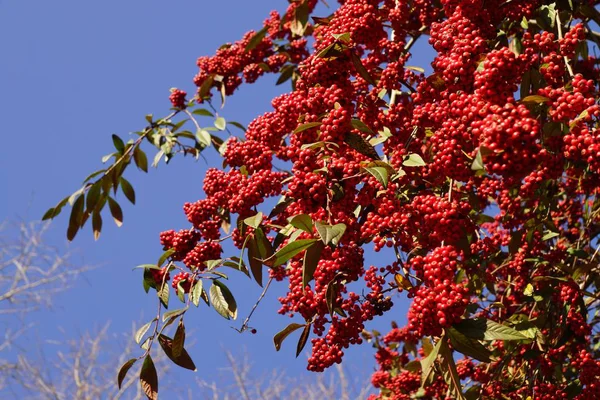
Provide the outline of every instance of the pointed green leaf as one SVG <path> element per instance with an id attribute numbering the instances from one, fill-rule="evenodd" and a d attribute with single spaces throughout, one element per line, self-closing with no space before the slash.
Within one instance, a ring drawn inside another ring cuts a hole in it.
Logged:
<path id="1" fill-rule="evenodd" d="M 183 323 L 183 319 L 181 319 L 179 323 L 175 334 L 173 338 L 172 353 L 175 358 L 179 358 L 183 352 L 185 339 L 185 327 Z"/>
<path id="2" fill-rule="evenodd" d="M 300 354 L 304 348 L 306 344 L 310 334 L 311 324 L 306 324 L 308 325 L 305 325 L 298 342 L 297 344 L 296 357 L 297 358 Z"/>
<path id="3" fill-rule="evenodd" d="M 376 178 L 379 183 L 386 188 L 387 188 L 389 177 L 388 171 L 386 168 L 380 167 L 365 167 L 365 170 L 371 174 L 372 176 Z"/>
<path id="4" fill-rule="evenodd" d="M 251 217 L 244 219 L 244 223 L 249 226 L 255 229 L 259 227 L 262 222 L 263 218 L 263 216 L 262 212 L 258 212 L 258 213 Z"/>
<path id="5" fill-rule="evenodd" d="M 157 319 L 154 319 L 141 327 L 137 330 L 134 336 L 135 342 L 139 344 L 141 340 L 146 333 L 150 327 L 156 320 Z"/>
<path id="6" fill-rule="evenodd" d="M 121 389 L 122 383 L 125 378 L 127 373 L 132 366 L 134 365 L 137 360 L 136 358 L 129 360 L 123 364 L 118 373 L 118 385 L 119 389 Z"/>
<path id="7" fill-rule="evenodd" d="M 410 154 L 407 158 L 406 156 L 403 162 L 403 165 L 409 167 L 421 167 L 426 165 L 426 164 L 419 154 Z"/>
<path id="8" fill-rule="evenodd" d="M 301 229 L 310 234 L 314 233 L 313 232 L 313 223 L 312 219 L 309 215 L 305 214 L 301 214 L 292 217 L 288 219 L 290 224 L 296 228 Z"/>
<path id="9" fill-rule="evenodd" d="M 279 351 L 283 342 L 290 334 L 299 329 L 305 326 L 305 324 L 292 323 L 287 326 L 281 331 L 276 334 L 273 339 L 276 350 L 277 351 Z"/>
<path id="10" fill-rule="evenodd" d="M 219 281 L 215 280 L 209 291 L 211 303 L 217 312 L 225 318 L 228 319 L 237 319 L 237 305 L 235 300 L 232 294 L 229 290 L 226 285 Z"/>
<path id="11" fill-rule="evenodd" d="M 214 122 L 214 126 L 218 129 L 222 131 L 226 129 L 226 123 L 227 125 L 225 118 L 221 117 L 217 117 Z"/>
<path id="12" fill-rule="evenodd" d="M 158 338 L 159 343 L 161 347 L 169 359 L 179 366 L 189 370 L 196 371 L 196 367 L 193 361 L 186 350 L 184 349 L 181 350 L 181 354 L 177 357 L 174 356 L 173 351 L 173 339 L 165 335 L 161 334 Z"/>
<path id="13" fill-rule="evenodd" d="M 264 39 L 268 32 L 268 28 L 264 27 L 253 35 L 246 45 L 245 50 L 245 52 L 249 52 L 257 47 L 262 41 Z"/>
<path id="14" fill-rule="evenodd" d="M 327 224 L 322 223 L 318 221 L 315 224 L 317 230 L 323 242 L 327 245 L 331 243 L 337 246 L 346 229 L 346 225 L 342 223 L 337 224 L 332 226 Z"/>
<path id="15" fill-rule="evenodd" d="M 200 278 L 194 285 L 190 293 L 190 298 L 193 304 L 197 307 L 199 306 L 199 302 L 202 295 L 203 286 L 203 282 Z"/>
<path id="16" fill-rule="evenodd" d="M 123 214 L 120 206 L 113 198 L 109 196 L 108 198 L 109 208 L 112 216 L 115 222 L 115 223 L 118 227 L 122 226 L 123 222 Z"/>
<path id="17" fill-rule="evenodd" d="M 311 122 L 300 125 L 296 128 L 293 133 L 296 134 L 312 128 L 320 126 L 323 123 L 319 122 Z"/>
<path id="18" fill-rule="evenodd" d="M 454 325 L 455 329 L 470 338 L 481 340 L 524 340 L 528 338 L 513 328 L 506 326 L 485 318 L 475 318 L 473 319 L 466 319 Z"/>
<path id="19" fill-rule="evenodd" d="M 270 257 L 263 262 L 270 267 L 275 267 L 283 264 L 304 250 L 308 248 L 314 244 L 318 239 L 301 239 L 289 243 Z"/>
<path id="20" fill-rule="evenodd" d="M 313 279 L 314 273 L 318 265 L 320 258 L 322 252 L 325 246 L 323 242 L 319 241 L 312 246 L 307 249 L 304 259 L 303 264 L 303 289 L 304 291 L 309 282 Z"/>
<path id="21" fill-rule="evenodd" d="M 169 311 L 163 314 L 163 319 L 162 317 L 163 322 L 165 322 L 170 319 L 173 319 L 183 314 L 187 311 L 188 307 L 186 305 L 186 307 L 179 309 Z"/>
<path id="22" fill-rule="evenodd" d="M 461 353 L 465 355 L 486 363 L 490 362 L 492 353 L 476 339 L 469 338 L 451 326 L 448 332 L 453 348 Z"/>
<path id="23" fill-rule="evenodd" d="M 158 378 L 155 366 L 150 355 L 147 355 L 144 360 L 144 362 L 140 374 L 140 381 L 142 390 L 145 394 L 150 400 L 158 400 Z"/>
<path id="24" fill-rule="evenodd" d="M 120 180 L 121 189 L 128 200 L 133 204 L 135 204 L 135 192 L 131 184 L 125 178 L 121 177 Z"/>

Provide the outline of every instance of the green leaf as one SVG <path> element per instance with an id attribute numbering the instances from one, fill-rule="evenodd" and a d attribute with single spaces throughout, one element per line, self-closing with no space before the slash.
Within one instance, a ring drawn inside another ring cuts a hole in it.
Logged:
<path id="1" fill-rule="evenodd" d="M 260 227 L 255 230 L 254 234 L 254 238 L 257 246 L 258 252 L 260 259 L 264 259 L 268 258 L 272 256 L 274 252 L 271 242 L 269 240 L 265 235 L 262 229 Z"/>
<path id="2" fill-rule="evenodd" d="M 546 241 L 556 237 L 560 236 L 560 233 L 556 232 L 549 231 L 547 232 L 546 232 L 542 238 L 542 241 Z"/>
<path id="3" fill-rule="evenodd" d="M 461 353 L 465 355 L 486 363 L 490 362 L 492 353 L 478 341 L 467 337 L 451 326 L 448 332 L 453 348 Z"/>
<path id="4" fill-rule="evenodd" d="M 275 85 L 279 85 L 285 82 L 290 79 L 293 75 L 295 70 L 295 66 L 291 65 L 286 65 L 280 69 L 280 75 Z"/>
<path id="5" fill-rule="evenodd" d="M 174 248 L 173 248 L 166 250 L 160 257 L 156 265 L 159 267 L 163 267 L 162 266 L 167 259 L 173 255 L 176 251 Z"/>
<path id="6" fill-rule="evenodd" d="M 59 215 L 62 209 L 69 199 L 69 195 L 62 200 L 53 208 L 48 209 L 42 218 L 42 220 L 45 220 L 52 219 L 58 215 Z"/>
<path id="7" fill-rule="evenodd" d="M 364 138 L 361 135 L 351 132 L 346 135 L 344 142 L 353 149 L 362 154 L 374 160 L 379 160 L 379 156 L 377 152 L 371 144 Z"/>
<path id="8" fill-rule="evenodd" d="M 149 353 L 145 358 L 140 374 L 140 381 L 142 390 L 145 394 L 150 400 L 158 400 L 158 378 L 155 366 Z"/>
<path id="9" fill-rule="evenodd" d="M 449 392 L 454 395 L 451 398 L 459 400 L 466 400 L 462 391 L 462 387 L 454 359 L 451 351 L 446 341 L 442 338 L 440 341 L 442 345 L 439 351 L 441 358 L 441 370 L 445 380 L 449 387 Z"/>
<path id="10" fill-rule="evenodd" d="M 197 307 L 199 306 L 199 302 L 202 295 L 203 287 L 203 282 L 200 278 L 194 285 L 190 293 L 190 299 L 195 306 Z"/>
<path id="11" fill-rule="evenodd" d="M 265 37 L 268 32 L 268 28 L 264 27 L 253 35 L 251 39 L 248 42 L 245 48 L 245 52 L 248 52 L 252 50 L 258 46 L 262 41 Z"/>
<path id="12" fill-rule="evenodd" d="M 529 103 L 542 104 L 547 102 L 551 100 L 550 99 L 546 97 L 538 95 L 530 95 L 523 98 L 522 97 L 521 102 L 525 103 Z"/>
<path id="13" fill-rule="evenodd" d="M 472 319 L 466 319 L 454 325 L 454 328 L 466 336 L 473 339 L 490 341 L 497 340 L 524 340 L 528 338 L 515 329 L 484 318 L 476 318 Z"/>
<path id="14" fill-rule="evenodd" d="M 380 167 L 365 167 L 364 169 L 370 174 L 377 179 L 378 182 L 385 188 L 387 188 L 389 178 L 388 171 L 386 168 Z"/>
<path id="15" fill-rule="evenodd" d="M 245 132 L 246 131 L 246 127 L 240 123 L 235 121 L 230 121 L 227 123 Z"/>
<path id="16" fill-rule="evenodd" d="M 421 387 L 424 387 L 430 375 L 433 371 L 434 363 L 438 356 L 442 343 L 445 339 L 441 337 L 431 351 L 427 356 L 427 357 L 421 360 L 422 371 L 421 378 Z"/>
<path id="17" fill-rule="evenodd" d="M 132 186 L 125 178 L 121 177 L 120 182 L 121 188 L 127 199 L 133 204 L 135 204 L 135 192 Z"/>
<path id="18" fill-rule="evenodd" d="M 92 215 L 92 228 L 95 241 L 99 239 L 102 227 L 102 218 L 100 214 L 100 212 L 94 211 Z"/>
<path id="19" fill-rule="evenodd" d="M 118 136 L 114 134 L 112 136 L 113 143 L 115 148 L 118 152 L 122 154 L 124 152 L 125 146 L 123 140 Z"/>
<path id="20" fill-rule="evenodd" d="M 358 119 L 352 119 L 351 122 L 352 127 L 362 132 L 372 134 L 374 133 L 365 123 Z"/>
<path id="21" fill-rule="evenodd" d="M 173 338 L 172 349 L 172 353 L 175 358 L 179 358 L 183 352 L 184 348 L 185 336 L 185 327 L 183 323 L 183 319 L 181 319 L 179 323 L 175 334 Z"/>
<path id="22" fill-rule="evenodd" d="M 244 219 L 244 223 L 249 226 L 255 229 L 259 227 L 262 222 L 263 218 L 263 216 L 262 212 L 258 212 L 258 213 L 251 217 Z"/>
<path id="23" fill-rule="evenodd" d="M 108 199 L 109 207 L 110 211 L 115 223 L 118 227 L 122 226 L 123 222 L 123 214 L 120 206 L 113 198 L 109 196 Z"/>
<path id="24" fill-rule="evenodd" d="M 235 300 L 232 294 L 229 290 L 226 285 L 219 281 L 215 280 L 212 285 L 209 292 L 210 296 L 210 300 L 213 306 L 218 313 L 222 316 L 227 319 L 237 319 L 237 305 Z"/>
<path id="25" fill-rule="evenodd" d="M 359 75 L 369 84 L 373 86 L 376 86 L 377 84 L 367 70 L 362 62 L 361 58 L 355 53 L 353 51 L 351 54 L 351 59 L 354 66 Z"/>
<path id="26" fill-rule="evenodd" d="M 165 322 L 170 319 L 173 319 L 185 313 L 188 309 L 188 306 L 183 308 L 169 311 L 163 314 L 163 319 L 162 317 L 163 322 Z"/>
<path id="27" fill-rule="evenodd" d="M 299 329 L 306 326 L 305 324 L 292 323 L 287 326 L 281 331 L 276 334 L 273 339 L 276 350 L 277 351 L 279 351 L 283 342 L 290 334 Z"/>
<path id="28" fill-rule="evenodd" d="M 126 376 L 130 368 L 134 365 L 137 360 L 136 358 L 129 360 L 123 364 L 118 373 L 118 378 L 117 376 L 118 382 L 118 388 L 121 389 L 122 383 Z"/>
<path id="29" fill-rule="evenodd" d="M 419 154 L 411 154 L 404 158 L 403 165 L 407 167 L 419 167 L 426 166 L 426 164 Z"/>
<path id="30" fill-rule="evenodd" d="M 210 133 L 205 129 L 201 129 L 197 131 L 195 136 L 198 143 L 203 147 L 201 148 L 205 148 L 211 145 L 212 141 L 212 137 Z"/>
<path id="31" fill-rule="evenodd" d="M 94 210 L 99 201 L 101 197 L 102 191 L 102 183 L 100 179 L 90 187 L 87 194 L 86 203 L 86 207 L 88 211 Z"/>
<path id="32" fill-rule="evenodd" d="M 303 264 L 303 291 L 304 291 L 309 282 L 313 279 L 314 273 L 318 265 L 320 258 L 322 252 L 325 246 L 322 242 L 317 242 L 312 246 L 307 249 L 304 259 Z"/>
<path id="33" fill-rule="evenodd" d="M 346 43 L 350 42 L 351 38 L 351 36 L 349 32 L 344 32 L 346 33 L 336 34 L 332 34 L 332 37 L 338 41 L 345 43 Z"/>
<path id="34" fill-rule="evenodd" d="M 150 327 L 156 320 L 157 319 L 153 319 L 153 320 L 147 323 L 141 327 L 137 330 L 134 336 L 135 342 L 139 344 L 141 340 L 146 333 Z"/>
<path id="35" fill-rule="evenodd" d="M 80 195 L 75 201 L 72 208 L 70 216 L 69 224 L 67 232 L 67 237 L 69 241 L 72 241 L 76 235 L 80 227 L 83 216 L 84 206 L 84 195 Z"/>
<path id="36" fill-rule="evenodd" d="M 225 118 L 221 117 L 217 117 L 214 122 L 214 126 L 218 129 L 222 131 L 226 129 L 226 123 L 227 125 Z"/>
<path id="37" fill-rule="evenodd" d="M 315 224 L 317 230 L 324 244 L 327 245 L 331 243 L 337 246 L 346 229 L 346 225 L 342 223 L 337 224 L 332 226 L 327 224 L 322 223 L 318 221 Z"/>
<path id="38" fill-rule="evenodd" d="M 309 215 L 305 214 L 299 214 L 301 215 L 296 215 L 288 219 L 289 223 L 296 228 L 304 231 L 310 234 L 314 233 L 313 232 L 313 223 L 312 219 Z"/>
<path id="39" fill-rule="evenodd" d="M 169 286 L 167 282 L 164 282 L 161 287 L 160 290 L 157 290 L 157 294 L 158 296 L 165 308 L 168 308 L 169 298 L 170 293 Z"/>
<path id="40" fill-rule="evenodd" d="M 261 260 L 260 253 L 257 242 L 256 242 L 255 238 L 251 238 L 247 243 L 248 253 L 248 260 L 252 274 L 256 282 L 262 287 L 263 264 Z"/>
<path id="41" fill-rule="evenodd" d="M 93 178 L 105 172 L 106 171 L 105 169 L 101 169 L 101 170 L 96 171 L 87 176 L 83 181 L 83 185 L 84 184 Z"/>
<path id="42" fill-rule="evenodd" d="M 193 361 L 186 350 L 184 349 L 181 350 L 181 354 L 177 357 L 173 354 L 173 339 L 165 335 L 161 334 L 158 338 L 159 343 L 161 347 L 169 359 L 179 366 L 189 370 L 196 371 L 196 367 Z"/>
<path id="43" fill-rule="evenodd" d="M 136 147 L 133 154 L 134 161 L 137 167 L 141 170 L 145 172 L 148 172 L 148 162 L 147 157 L 144 151 L 143 151 L 138 147 Z"/>
<path id="44" fill-rule="evenodd" d="M 304 328 L 299 339 L 298 344 L 297 342 L 296 358 L 298 357 L 304 348 L 307 342 L 308 338 L 310 334 L 311 325 L 307 324 Z"/>
<path id="45" fill-rule="evenodd" d="M 275 267 L 283 264 L 304 250 L 308 248 L 314 244 L 318 239 L 301 239 L 289 243 L 270 257 L 263 262 L 270 267 Z"/>
<path id="46" fill-rule="evenodd" d="M 203 116 L 214 117 L 214 114 L 208 110 L 203 108 L 199 108 L 192 111 L 192 114 Z"/>
<path id="47" fill-rule="evenodd" d="M 299 133 L 312 128 L 320 126 L 323 123 L 319 122 L 308 122 L 310 123 L 306 123 L 299 126 L 293 131 L 294 134 Z"/>

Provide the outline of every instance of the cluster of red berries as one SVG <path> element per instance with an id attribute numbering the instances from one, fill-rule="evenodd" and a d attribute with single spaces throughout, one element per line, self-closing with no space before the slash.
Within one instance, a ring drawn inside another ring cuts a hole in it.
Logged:
<path id="1" fill-rule="evenodd" d="M 263 38 L 250 31 L 241 41 L 221 48 L 214 57 L 200 57 L 195 82 L 202 90 L 221 85 L 228 96 L 244 81 L 253 82 L 264 73 L 294 66 L 295 90 L 272 100 L 273 109 L 250 122 L 244 138 L 228 139 L 224 170 L 208 169 L 203 183 L 206 198 L 183 206 L 193 229 L 161 233 L 162 246 L 175 249 L 172 259 L 200 271 L 204 262 L 221 257 L 222 228 L 236 213 L 239 221 L 255 215 L 269 197 L 285 196 L 280 206 L 260 222 L 262 230 L 279 250 L 294 240 L 321 239 L 323 230 L 304 228 L 296 234 L 289 220 L 304 213 L 315 223 L 346 226 L 339 241 L 323 244 L 311 281 L 305 282 L 306 252 L 297 253 L 287 264 L 270 270 L 272 277 L 287 284 L 287 293 L 280 298 L 280 314 L 297 315 L 311 325 L 312 349 L 307 368 L 317 372 L 342 361 L 345 348 L 364 341 L 361 334 L 371 320 L 389 311 L 394 303 L 389 292 L 401 286 L 390 278 L 402 276 L 411 302 L 405 327 L 390 330 L 376 354 L 379 369 L 371 379 L 383 398 L 413 399 L 422 384 L 420 375 L 405 366 L 426 356 L 414 346 L 428 347 L 431 339 L 448 340 L 448 330 L 462 320 L 478 317 L 533 330 L 537 346 L 527 342 L 477 344 L 480 352 L 490 351 L 489 362 L 474 362 L 470 356 L 455 365 L 461 380 L 468 380 L 483 398 L 562 397 L 568 387 L 554 372 L 580 383 L 578 399 L 592 398 L 599 392 L 600 365 L 589 352 L 592 324 L 582 305 L 584 278 L 572 282 L 571 269 L 584 277 L 600 226 L 596 200 L 600 192 L 600 144 L 597 61 L 583 56 L 587 29 L 583 23 L 552 33 L 560 18 L 546 22 L 541 16 L 553 13 L 542 1 L 465 0 L 417 1 L 344 0 L 332 15 L 301 27 L 295 16 L 314 9 L 317 0 L 292 2 L 283 18 L 274 12 L 266 22 Z M 433 74 L 427 77 L 406 67 L 411 39 L 419 36 L 425 25 L 434 51 Z M 394 248 L 397 258 L 381 268 L 364 266 L 364 248 Z M 449 388 L 441 375 L 434 375 L 423 389 L 425 398 L 445 398 Z M 258 231 L 238 226 L 231 235 L 238 249 Z M 508 365 L 528 382 L 521 390 L 510 391 Z M 189 272 L 175 274 L 171 285 L 189 290 Z M 185 94 L 171 95 L 174 106 L 183 109 Z M 551 29 L 532 24 L 532 18 L 541 18 Z M 569 335 L 557 330 L 551 321 L 559 322 Z M 276 165 L 288 165 L 290 172 L 280 172 Z M 557 2 L 561 17 L 569 11 Z M 164 278 L 164 272 L 153 272 L 155 280 Z M 570 284 L 550 285 L 553 278 Z M 540 298 L 553 301 L 546 309 Z M 309 42 L 316 51 L 308 55 Z"/>

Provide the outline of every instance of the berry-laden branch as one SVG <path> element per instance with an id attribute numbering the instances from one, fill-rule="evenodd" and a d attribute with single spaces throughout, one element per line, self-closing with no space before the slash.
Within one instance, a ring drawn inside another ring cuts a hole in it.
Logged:
<path id="1" fill-rule="evenodd" d="M 597 18 L 596 1 L 557 2 L 486 0 L 399 1 L 345 0 L 327 18 L 312 15 L 317 0 L 292 2 L 283 16 L 273 11 L 260 31 L 247 33 L 240 41 L 221 47 L 214 56 L 198 58 L 197 104 L 211 100 L 214 90 L 224 100 L 242 84 L 254 82 L 266 72 L 279 72 L 278 84 L 291 80 L 293 90 L 272 100 L 273 109 L 250 122 L 243 138 L 215 139 L 193 119 L 200 143 L 213 144 L 225 160 L 222 168 L 208 168 L 203 183 L 204 197 L 183 207 L 191 228 L 161 232 L 160 242 L 166 252 L 158 263 L 143 266 L 146 291 L 154 289 L 165 308 L 172 288 L 185 307 L 162 314 L 163 326 L 152 334 L 173 362 L 187 368 L 194 365 L 183 347 L 185 337 L 182 316 L 202 299 L 226 319 L 237 318 L 236 298 L 223 282 L 225 267 L 242 272 L 262 285 L 265 266 L 269 275 L 268 283 L 239 331 L 247 330 L 249 320 L 271 283 L 284 282 L 288 291 L 280 300 L 280 313 L 296 318 L 273 337 L 276 349 L 298 330 L 297 356 L 311 342 L 308 370 L 320 372 L 343 360 L 345 348 L 368 341 L 376 348 L 377 370 L 371 378 L 379 399 L 438 398 L 477 399 L 563 398 L 588 399 L 600 397 L 598 349 L 600 319 L 591 312 L 599 279 L 595 263 L 600 227 L 600 153 L 598 63 L 590 54 L 588 21 Z M 394 311 L 394 301 L 401 291 L 410 301 L 406 325 L 383 334 L 366 331 L 371 320 Z M 430 75 L 408 64 L 420 36 L 426 36 L 435 54 Z M 157 379 L 147 355 L 141 377 L 143 390 L 154 399 Z M 223 243 L 229 238 L 241 256 L 223 257 Z M 176 319 L 180 320 L 172 339 L 162 333 Z M 366 262 L 371 251 L 380 252 L 377 267 Z M 173 92 L 174 107 L 192 106 L 181 101 L 181 93 Z M 275 207 L 269 209 L 267 199 L 280 198 Z M 215 126 L 223 131 L 225 121 L 216 117 Z M 396 255 L 387 260 L 385 248 L 393 248 Z M 171 280 L 169 271 L 180 270 Z"/>

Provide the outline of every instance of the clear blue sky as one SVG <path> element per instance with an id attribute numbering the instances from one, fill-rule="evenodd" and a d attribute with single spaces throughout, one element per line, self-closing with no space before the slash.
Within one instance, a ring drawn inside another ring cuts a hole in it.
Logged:
<path id="1" fill-rule="evenodd" d="M 259 28 L 273 6 L 283 11 L 288 2 L 263 0 L 177 1 L 136 0 L 95 2 L 67 0 L 50 1 L 0 0 L 0 42 L 3 55 L 0 61 L 0 109 L 3 116 L 0 164 L 0 219 L 39 219 L 46 209 L 78 188 L 86 174 L 101 167 L 100 157 L 112 151 L 110 134 L 117 133 L 127 140 L 130 132 L 143 128 L 145 114 L 167 115 L 169 107 L 169 88 L 176 86 L 193 93 L 192 77 L 198 72 L 194 62 L 198 56 L 212 54 L 222 43 L 239 39 L 248 29 Z M 157 235 L 164 229 L 188 227 L 181 204 L 202 197 L 201 183 L 207 163 L 177 157 L 170 165 L 152 169 L 147 176 L 131 168 L 126 176 L 136 188 L 138 201 L 135 208 L 122 199 L 125 216 L 124 227 L 118 228 L 106 217 L 101 239 L 94 243 L 88 226 L 68 247 L 79 250 L 76 260 L 102 267 L 91 272 L 72 289 L 56 298 L 55 309 L 37 316 L 39 335 L 49 339 L 60 339 L 59 327 L 71 332 L 87 331 L 110 319 L 113 333 L 129 330 L 132 322 L 151 318 L 156 299 L 142 291 L 140 271 L 131 272 L 135 265 L 154 261 L 161 253 Z M 291 321 L 275 313 L 279 306 L 276 298 L 285 288 L 274 289 L 259 309 L 253 323 L 260 331 L 257 335 L 240 335 L 228 326 L 241 326 L 240 320 L 232 324 L 205 307 L 193 311 L 186 320 L 189 329 L 194 329 L 197 343 L 191 352 L 202 376 L 208 378 L 227 363 L 222 351 L 223 346 L 239 354 L 245 347 L 259 370 L 269 371 L 284 366 L 292 374 L 305 373 L 305 358 L 294 359 L 293 339 L 277 354 L 273 348 L 272 335 Z M 243 89 L 228 99 L 222 116 L 246 124 L 255 116 L 269 110 L 271 98 L 290 87 L 286 85 L 275 87 L 271 77 Z M 246 315 L 261 290 L 250 281 L 238 276 L 231 286 L 238 291 L 241 319 Z M 367 346 L 347 351 L 346 365 L 367 375 L 374 366 L 371 349 Z M 68 214 L 62 214 L 53 224 L 47 239 L 61 248 L 67 248 L 65 235 Z M 405 304 L 393 310 L 395 320 L 404 321 Z M 182 379 L 192 379 L 194 374 L 181 370 Z M 370 262 L 386 265 L 375 256 Z M 414 61 L 410 64 L 423 66 L 423 62 Z"/>

